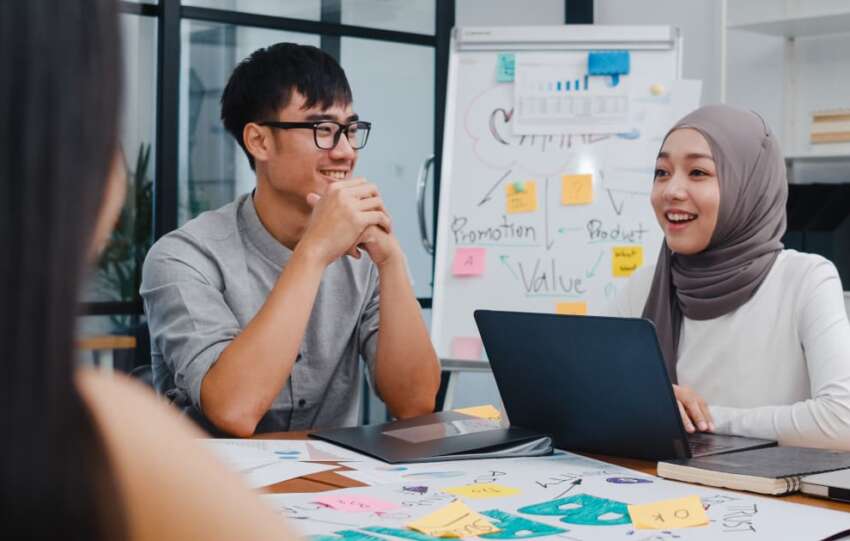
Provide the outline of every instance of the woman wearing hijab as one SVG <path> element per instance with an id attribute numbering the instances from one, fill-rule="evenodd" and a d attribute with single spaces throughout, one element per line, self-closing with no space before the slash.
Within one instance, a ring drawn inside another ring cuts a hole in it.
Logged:
<path id="1" fill-rule="evenodd" d="M 655 323 L 661 347 L 686 429 L 779 440 L 780 444 L 850 450 L 850 330 L 839 277 L 833 264 L 820 256 L 783 249 L 781 240 L 786 228 L 787 185 L 783 155 L 771 130 L 758 114 L 718 105 L 700 108 L 681 119 L 667 135 L 657 158 L 651 203 L 666 238 L 656 265 L 636 272 L 616 301 L 615 312 L 623 316 L 648 318 Z"/>
<path id="2" fill-rule="evenodd" d="M 0 252 L 0 368 L 0 433 L 4 439 L 0 449 L 0 539 L 292 539 L 280 519 L 228 471 L 193 439 L 203 436 L 142 386 L 119 376 L 112 377 L 75 366 L 74 336 L 80 276 L 107 239 L 125 198 L 126 178 L 117 146 L 121 64 L 118 18 L 115 0 L 31 0 L 0 2 Z"/>

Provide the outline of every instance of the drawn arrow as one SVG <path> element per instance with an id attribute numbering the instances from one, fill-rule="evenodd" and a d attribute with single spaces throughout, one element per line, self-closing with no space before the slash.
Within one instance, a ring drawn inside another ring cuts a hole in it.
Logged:
<path id="1" fill-rule="evenodd" d="M 617 216 L 621 216 L 625 202 L 624 199 L 618 206 L 614 198 L 611 190 L 606 188 L 606 191 L 608 194 L 609 199 Z"/>
<path id="2" fill-rule="evenodd" d="M 599 256 L 594 264 L 590 270 L 585 272 L 586 278 L 592 278 L 595 274 L 600 263 L 604 255 L 604 250 L 600 250 Z"/>
<path id="3" fill-rule="evenodd" d="M 478 202 L 477 206 L 480 206 L 492 199 L 491 195 L 501 182 L 510 175 L 511 171 L 510 169 L 504 173 L 499 179 L 490 189 L 485 195 L 482 200 Z"/>
<path id="4" fill-rule="evenodd" d="M 571 483 L 569 487 L 560 494 L 554 498 L 552 499 L 556 500 L 559 499 L 576 487 L 582 483 L 582 479 L 580 478 Z"/>
<path id="5" fill-rule="evenodd" d="M 501 263 L 505 265 L 509 270 L 514 277 L 516 279 L 520 279 L 519 278 L 507 261 L 509 257 L 510 256 L 504 255 L 500 255 L 499 258 Z"/>
<path id="6" fill-rule="evenodd" d="M 550 177 L 546 177 L 544 185 L 544 217 L 545 247 L 548 252 L 554 244 L 554 241 L 549 241 L 548 213 L 549 178 Z"/>

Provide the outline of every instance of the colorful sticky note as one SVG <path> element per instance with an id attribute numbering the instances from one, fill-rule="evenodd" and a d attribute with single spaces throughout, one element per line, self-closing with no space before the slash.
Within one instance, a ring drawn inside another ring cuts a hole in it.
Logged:
<path id="1" fill-rule="evenodd" d="M 391 502 L 384 501 L 365 495 L 350 495 L 346 496 L 321 496 L 312 501 L 336 510 L 346 512 L 385 512 L 394 510 L 399 508 L 399 505 Z"/>
<path id="2" fill-rule="evenodd" d="M 528 180 L 517 186 L 517 183 L 510 183 L 505 186 L 506 194 L 506 211 L 510 214 L 524 212 L 532 212 L 537 210 L 536 182 L 532 180 Z"/>
<path id="3" fill-rule="evenodd" d="M 453 262 L 453 275 L 458 276 L 480 276 L 485 272 L 486 248 L 458 248 L 456 250 Z"/>
<path id="4" fill-rule="evenodd" d="M 478 337 L 453 337 L 451 343 L 451 355 L 453 359 L 480 360 L 483 352 L 483 345 L 481 339 Z"/>
<path id="5" fill-rule="evenodd" d="M 562 205 L 580 205 L 591 204 L 593 201 L 593 178 L 591 174 L 579 174 L 575 175 L 562 175 L 562 194 L 561 201 Z"/>
<path id="6" fill-rule="evenodd" d="M 709 519 L 699 497 L 695 496 L 638 505 L 628 505 L 628 511 L 635 529 L 659 529 L 663 530 L 708 525 Z"/>
<path id="7" fill-rule="evenodd" d="M 483 406 L 478 406 L 454 409 L 453 411 L 480 418 L 496 421 L 501 421 L 502 417 L 501 412 L 492 405 L 481 405 Z"/>
<path id="8" fill-rule="evenodd" d="M 587 303 L 584 301 L 579 301 L 575 302 L 562 302 L 556 304 L 556 314 L 565 315 L 587 315 Z"/>
<path id="9" fill-rule="evenodd" d="M 509 487 L 495 483 L 474 483 L 468 485 L 446 488 L 441 491 L 471 499 L 481 499 L 501 497 L 518 495 L 521 491 L 516 488 Z"/>
<path id="10" fill-rule="evenodd" d="M 456 501 L 426 516 L 406 524 L 407 527 L 433 537 L 460 538 L 477 536 L 502 531 L 497 528 L 484 516 L 476 512 L 460 501 Z"/>
<path id="11" fill-rule="evenodd" d="M 588 75 L 604 75 L 627 74 L 630 72 L 630 51 L 620 50 L 612 51 L 592 51 L 588 53 Z"/>
<path id="12" fill-rule="evenodd" d="M 614 277 L 627 277 L 634 273 L 643 263 L 643 246 L 616 246 L 612 248 L 612 273 Z"/>
<path id="13" fill-rule="evenodd" d="M 496 78 L 498 83 L 509 83 L 514 82 L 515 76 L 515 55 L 512 53 L 500 53 L 497 57 L 497 69 Z"/>
<path id="14" fill-rule="evenodd" d="M 588 75 L 610 75 L 613 87 L 619 85 L 620 75 L 627 75 L 630 71 L 630 52 L 621 50 L 619 51 L 591 51 L 588 56 Z"/>

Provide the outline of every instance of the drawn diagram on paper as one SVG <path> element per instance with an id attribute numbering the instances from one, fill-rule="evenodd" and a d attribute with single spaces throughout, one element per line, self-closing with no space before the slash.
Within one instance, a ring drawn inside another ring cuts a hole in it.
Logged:
<path id="1" fill-rule="evenodd" d="M 850 514 L 750 495 L 669 481 L 569 453 L 560 452 L 550 457 L 484 460 L 410 465 L 395 474 L 397 483 L 314 494 L 271 495 L 263 497 L 309 541 L 435 541 L 433 537 L 407 527 L 411 524 L 422 526 L 424 531 L 449 530 L 454 519 L 468 532 L 493 531 L 464 538 L 512 540 L 530 538 L 548 538 L 559 541 L 679 539 L 688 540 L 737 540 L 824 538 L 850 527 Z M 636 526 L 627 506 L 653 511 L 649 517 L 670 512 L 671 519 L 683 519 L 684 513 L 674 505 L 699 499 L 709 522 L 692 521 L 686 523 L 703 525 L 670 529 L 646 530 L 646 513 Z M 443 477 L 440 472 L 460 472 L 459 463 L 463 465 L 461 476 Z M 417 475 L 415 485 L 411 485 L 411 474 Z M 475 484 L 484 487 L 476 493 Z"/>

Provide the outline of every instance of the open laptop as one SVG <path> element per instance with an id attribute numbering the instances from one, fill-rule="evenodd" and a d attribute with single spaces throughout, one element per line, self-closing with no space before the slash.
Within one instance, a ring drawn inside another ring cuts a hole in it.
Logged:
<path id="1" fill-rule="evenodd" d="M 801 479 L 800 489 L 803 493 L 820 497 L 846 502 L 850 502 L 850 469 L 845 469 L 824 473 L 806 476 Z"/>
<path id="2" fill-rule="evenodd" d="M 689 435 L 684 429 L 653 325 L 649 320 L 477 310 L 474 316 L 511 424 L 550 434 L 557 448 L 625 457 L 659 460 L 711 455 L 776 445 L 775 441 L 702 433 Z"/>

